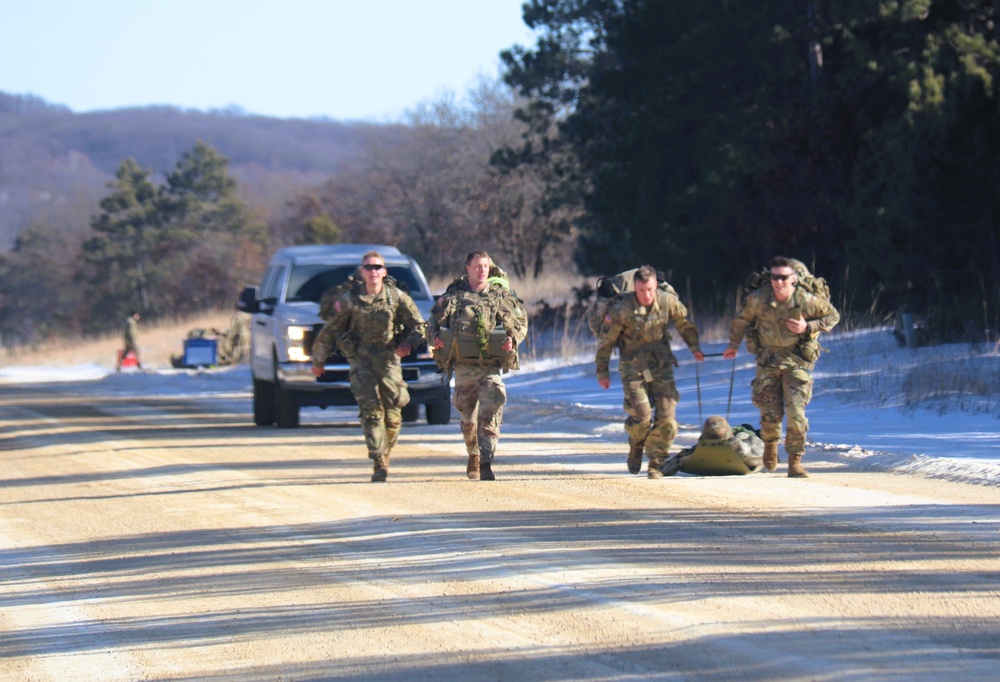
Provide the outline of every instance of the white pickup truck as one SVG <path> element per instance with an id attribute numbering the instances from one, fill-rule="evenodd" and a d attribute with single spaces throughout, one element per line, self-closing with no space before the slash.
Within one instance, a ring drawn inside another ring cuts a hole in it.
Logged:
<path id="1" fill-rule="evenodd" d="M 260 426 L 276 425 L 280 428 L 296 428 L 299 424 L 300 408 L 356 405 L 350 389 L 348 364 L 344 358 L 332 354 L 327 360 L 324 374 L 317 379 L 312 373 L 311 343 L 325 324 L 319 316 L 319 302 L 327 290 L 342 283 L 359 267 L 364 253 L 375 250 L 383 256 L 389 276 L 408 291 L 425 320 L 429 317 L 434 301 L 424 274 L 415 260 L 391 246 L 367 244 L 339 244 L 284 247 L 272 256 L 258 286 L 248 287 L 241 293 L 237 308 L 251 314 L 251 369 L 253 381 L 253 421 Z M 402 360 L 403 373 L 411 398 L 410 404 L 403 409 L 403 421 L 416 421 L 419 417 L 419 405 L 425 405 L 426 419 L 430 424 L 447 424 L 451 418 L 450 388 L 445 375 L 439 371 L 425 344 Z"/>

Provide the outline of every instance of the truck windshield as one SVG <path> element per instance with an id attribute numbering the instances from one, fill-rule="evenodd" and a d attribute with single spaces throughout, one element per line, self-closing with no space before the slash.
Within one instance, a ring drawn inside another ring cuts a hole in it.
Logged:
<path id="1" fill-rule="evenodd" d="M 351 265 L 334 266 L 318 264 L 293 266 L 289 279 L 285 302 L 312 302 L 319 303 L 323 295 L 327 290 L 344 282 L 358 267 Z M 415 300 L 429 300 L 429 294 L 422 286 L 412 269 L 406 266 L 387 265 L 388 274 Z"/>

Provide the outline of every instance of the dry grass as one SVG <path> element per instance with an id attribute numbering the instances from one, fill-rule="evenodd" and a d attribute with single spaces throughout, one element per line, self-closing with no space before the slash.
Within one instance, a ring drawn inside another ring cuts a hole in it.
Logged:
<path id="1" fill-rule="evenodd" d="M 100 337 L 52 342 L 41 347 L 27 348 L 0 349 L 0 366 L 44 366 L 49 365 L 64 366 L 88 363 L 111 369 L 115 366 L 117 350 L 123 346 L 120 332 Z M 144 364 L 151 369 L 169 368 L 171 355 L 180 355 L 189 330 L 197 328 L 212 328 L 227 329 L 233 313 L 230 309 L 206 313 L 186 319 L 148 324 L 140 323 L 140 343 Z"/>

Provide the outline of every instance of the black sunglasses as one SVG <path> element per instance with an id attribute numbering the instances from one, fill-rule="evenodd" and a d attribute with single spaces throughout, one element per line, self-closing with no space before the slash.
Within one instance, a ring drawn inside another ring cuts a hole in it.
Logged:
<path id="1" fill-rule="evenodd" d="M 784 281 L 788 279 L 793 275 L 789 274 L 778 274 L 770 273 L 770 280 Z"/>
<path id="2" fill-rule="evenodd" d="M 384 268 L 384 264 L 365 264 L 361 266 L 365 270 L 372 271 L 376 271 Z"/>

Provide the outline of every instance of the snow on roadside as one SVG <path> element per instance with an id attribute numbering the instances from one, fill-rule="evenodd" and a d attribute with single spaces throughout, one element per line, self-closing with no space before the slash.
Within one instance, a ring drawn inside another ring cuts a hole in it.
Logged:
<path id="1" fill-rule="evenodd" d="M 810 419 L 810 443 L 806 459 L 856 470 L 890 471 L 989 485 L 1000 485 L 1000 419 L 988 412 L 972 413 L 906 406 L 900 398 L 889 393 L 901 390 L 901 365 L 927 361 L 928 354 L 968 353 L 967 347 L 922 349 L 918 352 L 895 349 L 891 340 L 865 332 L 832 336 L 824 343 L 833 350 L 819 362 L 814 399 L 807 412 Z M 505 420 L 510 428 L 543 424 L 557 425 L 560 431 L 589 437 L 624 441 L 622 397 L 616 371 L 609 391 L 598 387 L 591 355 L 564 360 L 524 361 L 522 370 L 505 376 L 510 397 Z M 199 370 L 165 370 L 116 374 L 96 365 L 88 364 L 66 367 L 0 367 L 0 385 L 51 382 L 88 382 L 95 393 L 112 396 L 162 396 L 226 398 L 233 410 L 249 410 L 250 378 L 247 366 Z M 696 365 L 686 349 L 679 349 L 676 377 L 681 399 L 677 416 L 682 428 L 677 443 L 688 446 L 696 440 L 701 420 L 712 414 L 728 415 L 731 422 L 757 425 L 759 417 L 749 398 L 749 386 L 755 372 L 752 358 L 742 350 L 735 363 L 716 356 Z M 704 344 L 705 353 L 721 353 L 722 344 Z M 309 421 L 317 411 L 305 410 L 302 419 Z"/>

